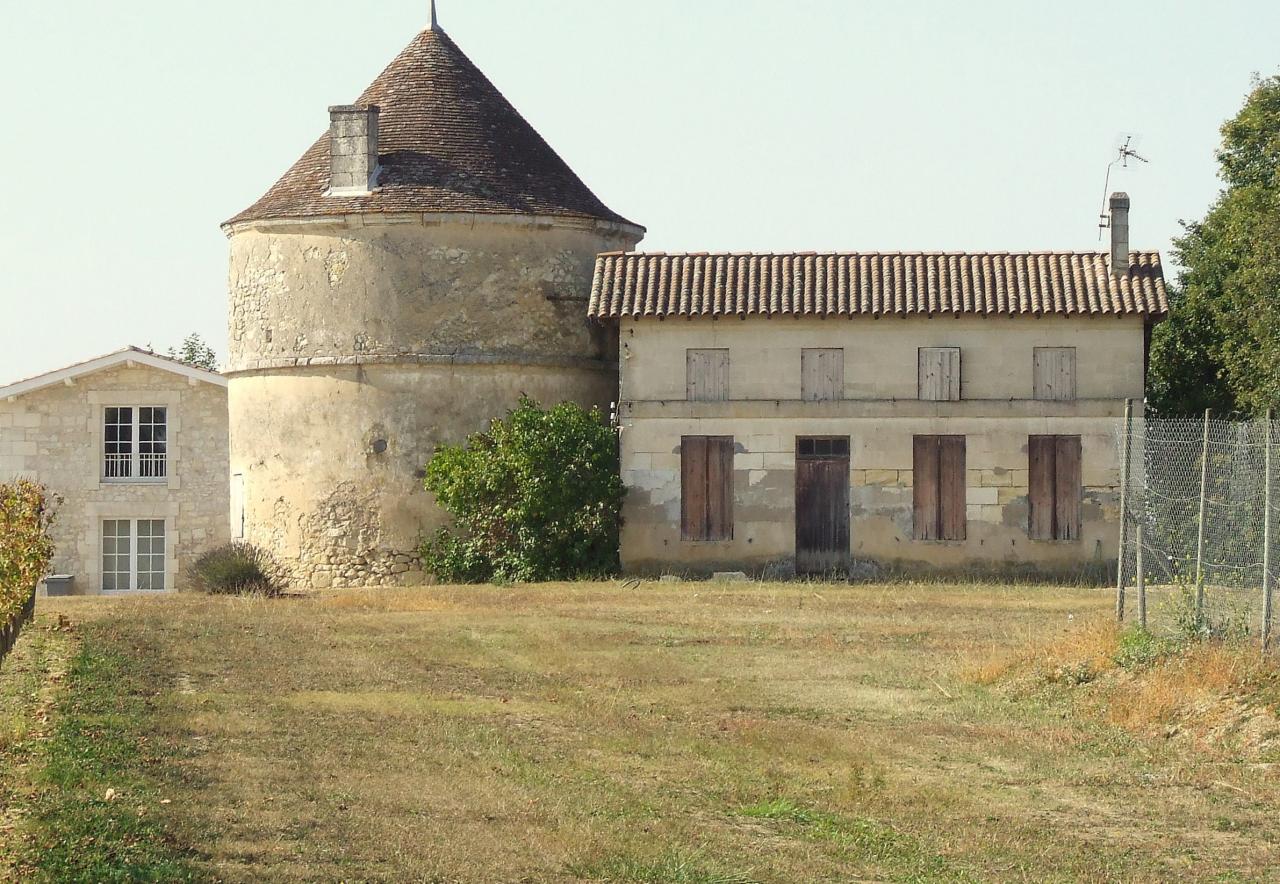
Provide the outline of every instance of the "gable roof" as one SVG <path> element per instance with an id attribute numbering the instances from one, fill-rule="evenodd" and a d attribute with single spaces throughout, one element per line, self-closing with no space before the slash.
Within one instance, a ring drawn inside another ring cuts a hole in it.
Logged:
<path id="1" fill-rule="evenodd" d="M 585 218 L 631 224 L 606 207 L 443 31 L 429 28 L 418 35 L 367 88 L 355 104 L 379 107 L 379 173 L 373 193 L 355 196 L 325 196 L 330 177 L 329 135 L 326 131 L 262 198 L 225 224 L 267 219 L 330 216 L 358 213 L 455 213 L 528 214 Z"/>
<path id="2" fill-rule="evenodd" d="M 879 252 L 861 253 L 720 254 L 602 253 L 597 259 L 588 312 L 594 318 L 747 315 L 875 316 L 898 315 L 1139 315 L 1161 317 L 1169 311 L 1159 252 L 1132 252 L 1126 273 L 1112 276 L 1108 253 L 1042 252 L 1006 253 Z"/>
<path id="3" fill-rule="evenodd" d="M 137 347 L 130 346 L 102 356 L 16 382 L 0 388 L 0 399 L 9 399 L 80 377 L 133 362 L 176 374 L 191 380 L 209 383 L 226 388 L 228 381 L 222 374 L 193 367 L 173 358 L 159 355 Z"/>

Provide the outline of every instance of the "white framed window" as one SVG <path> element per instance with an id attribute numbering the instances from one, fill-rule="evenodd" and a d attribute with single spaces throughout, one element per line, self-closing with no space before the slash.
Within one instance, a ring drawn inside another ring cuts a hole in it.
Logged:
<path id="1" fill-rule="evenodd" d="M 166 589 L 166 559 L 167 543 L 165 519 L 106 519 L 101 522 L 102 588 L 104 592 L 137 590 L 157 591 Z"/>
<path id="2" fill-rule="evenodd" d="M 109 481 L 158 481 L 167 478 L 168 408 L 161 406 L 106 406 L 103 411 L 103 479 Z"/>

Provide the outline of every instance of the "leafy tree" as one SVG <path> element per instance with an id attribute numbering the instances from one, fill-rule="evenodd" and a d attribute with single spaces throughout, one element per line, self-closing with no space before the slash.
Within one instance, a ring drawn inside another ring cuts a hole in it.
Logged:
<path id="1" fill-rule="evenodd" d="M 198 333 L 190 333 L 183 341 L 178 349 L 170 348 L 167 354 L 170 358 L 176 359 L 190 366 L 210 371 L 217 371 L 217 360 L 216 353 Z"/>
<path id="2" fill-rule="evenodd" d="M 617 570 L 620 513 L 624 490 L 619 474 L 616 434 L 596 409 L 589 411 L 569 402 L 545 410 L 529 397 L 524 397 L 505 419 L 494 421 L 487 432 L 473 434 L 463 446 L 440 446 L 427 466 L 424 485 L 455 521 L 424 543 L 421 551 L 425 567 L 441 579 L 452 582 L 541 581 L 603 575 Z"/>
<path id="3" fill-rule="evenodd" d="M 47 574 L 54 550 L 50 532 L 60 498 L 49 495 L 43 486 L 27 480 L 20 479 L 11 483 L 0 483 L 0 625 L 4 625 L 18 613 L 31 590 Z"/>
<path id="4" fill-rule="evenodd" d="M 1184 223 L 1185 234 L 1175 241 L 1175 258 L 1185 268 L 1171 297 L 1171 316 L 1154 331 L 1151 355 L 1150 393 L 1153 407 L 1161 413 L 1186 413 L 1212 408 L 1216 411 L 1260 413 L 1280 402 L 1280 76 L 1256 81 L 1240 112 L 1222 127 L 1223 142 L 1217 153 L 1224 188 L 1202 222 Z"/>

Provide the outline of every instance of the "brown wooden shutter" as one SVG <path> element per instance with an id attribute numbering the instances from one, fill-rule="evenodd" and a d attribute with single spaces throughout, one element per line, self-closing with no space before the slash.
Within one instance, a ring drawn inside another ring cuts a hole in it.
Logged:
<path id="1" fill-rule="evenodd" d="M 681 439 L 681 500 L 682 540 L 703 540 L 706 510 L 706 487 L 707 437 L 687 436 Z"/>
<path id="2" fill-rule="evenodd" d="M 687 388 L 686 393 L 688 401 L 724 401 L 729 399 L 729 351 L 725 349 L 689 349 L 687 353 Z"/>
<path id="3" fill-rule="evenodd" d="M 707 510 L 705 540 L 730 540 L 733 535 L 733 437 L 708 437 L 706 453 L 706 488 Z"/>
<path id="4" fill-rule="evenodd" d="M 966 539 L 966 445 L 964 436 L 939 436 L 939 537 L 943 540 L 961 541 Z"/>
<path id="5" fill-rule="evenodd" d="M 938 436 L 915 436 L 913 440 L 913 499 L 914 535 L 916 540 L 938 540 L 940 531 L 940 517 L 938 505 L 940 496 L 939 453 Z"/>
<path id="6" fill-rule="evenodd" d="M 1029 537 L 1035 540 L 1054 540 L 1056 463 L 1056 444 L 1054 436 L 1030 436 L 1028 441 L 1029 499 Z"/>
<path id="7" fill-rule="evenodd" d="M 1076 386 L 1076 347 L 1051 347 L 1049 348 L 1035 348 L 1033 352 L 1033 397 L 1038 400 L 1073 400 L 1077 397 Z"/>
<path id="8" fill-rule="evenodd" d="M 844 349 L 813 349 L 807 348 L 802 350 L 802 400 L 807 401 L 828 401 L 843 399 L 844 371 Z"/>
<path id="9" fill-rule="evenodd" d="M 681 538 L 690 541 L 725 540 L 733 538 L 733 437 L 686 436 L 681 439 Z"/>
<path id="10" fill-rule="evenodd" d="M 1054 540 L 1073 541 L 1080 539 L 1080 510 L 1082 489 L 1081 472 L 1081 438 L 1077 436 L 1057 436 L 1055 440 L 1055 461 Z"/>

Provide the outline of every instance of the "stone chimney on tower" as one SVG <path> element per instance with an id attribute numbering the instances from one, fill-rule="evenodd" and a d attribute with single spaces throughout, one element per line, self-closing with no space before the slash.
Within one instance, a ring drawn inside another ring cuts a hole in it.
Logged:
<path id="1" fill-rule="evenodd" d="M 378 169 L 378 130 L 379 110 L 377 106 L 364 107 L 354 106 L 331 106 L 329 112 L 331 121 L 330 130 L 330 179 L 329 196 L 353 196 L 369 194 L 375 185 Z"/>
<path id="2" fill-rule="evenodd" d="M 1113 192 L 1109 199 L 1111 274 L 1118 276 L 1127 275 L 1129 271 L 1130 253 L 1129 220 L 1130 198 L 1125 192 Z"/>

